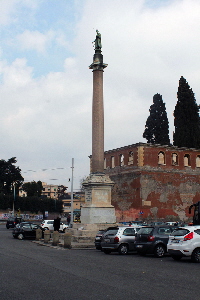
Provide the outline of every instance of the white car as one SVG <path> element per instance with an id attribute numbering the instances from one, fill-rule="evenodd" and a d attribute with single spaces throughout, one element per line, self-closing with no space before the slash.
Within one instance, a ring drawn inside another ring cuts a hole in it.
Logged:
<path id="1" fill-rule="evenodd" d="M 200 262 L 200 224 L 195 226 L 179 227 L 175 230 L 172 233 L 169 237 L 169 242 L 168 240 L 167 248 L 168 252 L 174 260 L 179 260 L 183 257 L 191 257 L 192 261 L 196 262 Z"/>
<path id="2" fill-rule="evenodd" d="M 41 223 L 41 227 L 46 230 L 54 230 L 53 224 L 54 222 L 54 220 L 45 220 Z M 61 231 L 65 232 L 66 228 L 70 227 L 62 222 L 60 222 L 60 227 L 59 231 Z"/>

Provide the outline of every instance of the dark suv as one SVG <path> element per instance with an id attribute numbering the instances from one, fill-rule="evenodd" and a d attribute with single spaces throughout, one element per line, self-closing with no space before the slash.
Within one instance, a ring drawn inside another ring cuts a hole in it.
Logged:
<path id="1" fill-rule="evenodd" d="M 155 257 L 163 257 L 167 251 L 167 244 L 169 239 L 169 235 L 171 234 L 175 227 L 173 226 L 165 225 L 162 225 L 158 226 L 147 226 L 142 228 L 137 232 L 135 240 L 135 244 L 137 252 L 141 255 L 150 254 L 154 254 Z"/>
<path id="2" fill-rule="evenodd" d="M 11 217 L 7 220 L 6 227 L 7 229 L 12 228 L 13 228 L 18 224 L 24 221 L 23 220 L 21 217 Z"/>

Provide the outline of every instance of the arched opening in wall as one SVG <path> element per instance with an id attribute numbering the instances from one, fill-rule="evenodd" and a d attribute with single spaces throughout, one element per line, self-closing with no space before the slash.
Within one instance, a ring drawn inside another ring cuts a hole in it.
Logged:
<path id="1" fill-rule="evenodd" d="M 120 161 L 120 166 L 124 166 L 124 155 L 122 154 L 119 155 Z"/>
<path id="2" fill-rule="evenodd" d="M 158 164 L 163 165 L 165 164 L 165 153 L 161 151 L 160 151 L 158 155 Z"/>
<path id="3" fill-rule="evenodd" d="M 106 169 L 106 158 L 104 158 L 104 169 Z"/>
<path id="4" fill-rule="evenodd" d="M 200 167 L 200 156 L 199 154 L 196 158 L 196 167 Z"/>
<path id="5" fill-rule="evenodd" d="M 178 165 L 178 155 L 176 153 L 172 153 L 172 165 Z"/>
<path id="6" fill-rule="evenodd" d="M 114 156 L 111 156 L 111 168 L 115 168 L 115 163 Z"/>
<path id="7" fill-rule="evenodd" d="M 184 166 L 190 166 L 191 164 L 190 159 L 190 155 L 189 154 L 185 154 L 184 157 Z"/>
<path id="8" fill-rule="evenodd" d="M 129 153 L 128 161 L 128 165 L 134 164 L 133 163 L 133 153 L 131 150 Z"/>

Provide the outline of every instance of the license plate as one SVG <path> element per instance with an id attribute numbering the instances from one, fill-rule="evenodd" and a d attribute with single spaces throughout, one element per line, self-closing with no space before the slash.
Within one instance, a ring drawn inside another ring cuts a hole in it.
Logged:
<path id="1" fill-rule="evenodd" d="M 179 240 L 172 240 L 171 243 L 179 243 L 181 241 Z"/>
<path id="2" fill-rule="evenodd" d="M 136 245 L 136 248 L 142 248 L 144 246 L 142 245 Z"/>
<path id="3" fill-rule="evenodd" d="M 102 238 L 100 237 L 96 237 L 96 240 L 100 240 Z"/>

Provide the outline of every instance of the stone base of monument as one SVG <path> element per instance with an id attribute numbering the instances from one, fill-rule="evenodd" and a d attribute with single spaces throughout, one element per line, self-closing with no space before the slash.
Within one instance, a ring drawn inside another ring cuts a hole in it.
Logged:
<path id="1" fill-rule="evenodd" d="M 111 189 L 114 183 L 108 176 L 103 173 L 91 173 L 86 179 L 83 183 L 83 186 L 85 190 L 85 202 L 81 209 L 81 224 L 92 224 L 107 223 L 111 223 L 111 224 L 116 222 L 115 209 L 111 204 Z"/>
<path id="2" fill-rule="evenodd" d="M 112 224 L 116 222 L 115 209 L 115 208 L 111 206 L 112 207 L 82 207 L 81 212 L 81 224 L 103 224 L 101 223 L 108 224 Z"/>

